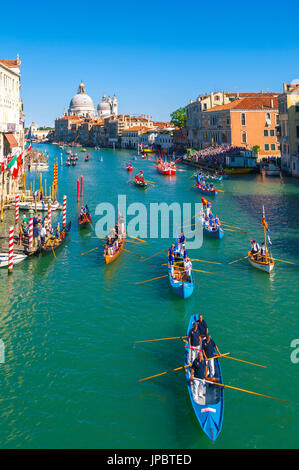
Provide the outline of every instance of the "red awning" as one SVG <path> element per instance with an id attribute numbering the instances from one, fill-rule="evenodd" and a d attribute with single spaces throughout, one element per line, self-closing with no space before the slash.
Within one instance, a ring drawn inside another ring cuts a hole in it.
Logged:
<path id="1" fill-rule="evenodd" d="M 11 149 L 19 146 L 19 145 L 13 134 L 7 133 L 4 134 L 4 135 L 9 144 L 9 146 Z"/>

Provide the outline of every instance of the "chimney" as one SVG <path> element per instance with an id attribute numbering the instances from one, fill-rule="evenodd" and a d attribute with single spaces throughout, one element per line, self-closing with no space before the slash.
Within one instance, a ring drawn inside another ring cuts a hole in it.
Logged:
<path id="1" fill-rule="evenodd" d="M 274 108 L 274 102 L 272 98 L 271 101 L 271 108 Z"/>
<path id="2" fill-rule="evenodd" d="M 261 94 L 263 94 L 263 90 L 261 90 Z"/>

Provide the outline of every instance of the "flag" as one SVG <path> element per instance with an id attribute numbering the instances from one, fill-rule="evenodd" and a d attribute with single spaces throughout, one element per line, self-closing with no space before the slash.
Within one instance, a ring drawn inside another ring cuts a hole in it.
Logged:
<path id="1" fill-rule="evenodd" d="M 17 168 L 19 169 L 22 164 L 23 159 L 22 161 L 23 151 L 17 158 Z"/>
<path id="2" fill-rule="evenodd" d="M 272 245 L 272 244 L 269 234 L 268 237 L 267 236 L 269 244 Z"/>
<path id="3" fill-rule="evenodd" d="M 201 201 L 203 205 L 208 205 L 206 204 L 211 202 L 206 199 L 202 197 L 201 200 Z"/>
<path id="4" fill-rule="evenodd" d="M 262 224 L 267 230 L 268 226 L 268 225 L 265 219 L 265 216 L 263 216 L 262 220 Z"/>
<path id="5" fill-rule="evenodd" d="M 13 177 L 16 178 L 18 174 L 18 168 L 17 157 L 16 155 L 8 162 L 7 166 L 9 169 Z"/>

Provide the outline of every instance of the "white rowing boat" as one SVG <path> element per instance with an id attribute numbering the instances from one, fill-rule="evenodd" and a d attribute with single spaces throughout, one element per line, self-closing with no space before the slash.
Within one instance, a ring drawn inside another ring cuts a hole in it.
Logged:
<path id="1" fill-rule="evenodd" d="M 8 253 L 0 253 L 0 268 L 7 267 L 8 265 Z M 24 260 L 27 256 L 28 255 L 18 254 L 14 254 L 13 257 L 13 263 L 14 265 L 18 264 Z"/>
<path id="2" fill-rule="evenodd" d="M 44 211 L 48 211 L 48 202 L 40 201 L 35 204 L 35 202 L 19 202 L 19 209 L 22 210 L 27 211 L 31 210 Z M 58 210 L 62 208 L 58 201 L 56 201 L 51 204 L 51 207 L 52 211 Z"/>

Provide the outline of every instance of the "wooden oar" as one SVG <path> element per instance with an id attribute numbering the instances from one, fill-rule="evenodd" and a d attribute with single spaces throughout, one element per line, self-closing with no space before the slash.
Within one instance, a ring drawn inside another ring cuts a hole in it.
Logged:
<path id="1" fill-rule="evenodd" d="M 99 246 L 97 247 L 92 249 L 86 252 L 80 254 L 83 255 L 84 255 L 95 250 L 99 249 L 101 247 Z"/>
<path id="2" fill-rule="evenodd" d="M 247 233 L 246 231 L 240 230 L 236 230 L 224 227 L 224 231 L 227 231 L 239 233 Z"/>
<path id="3" fill-rule="evenodd" d="M 295 263 L 283 260 L 279 259 L 272 258 L 276 261 L 278 261 L 291 264 L 295 265 Z"/>
<path id="4" fill-rule="evenodd" d="M 216 189 L 216 192 L 220 192 L 225 193 L 227 191 Z"/>
<path id="5" fill-rule="evenodd" d="M 233 261 L 228 263 L 228 264 L 232 264 L 238 261 L 242 260 L 249 257 L 248 256 L 248 255 L 244 257 Z"/>
<path id="6" fill-rule="evenodd" d="M 158 277 L 150 279 L 143 281 L 141 281 L 134 284 L 136 285 L 152 281 L 158 279 L 165 278 L 163 277 L 168 277 L 168 275 L 169 274 Z"/>
<path id="7" fill-rule="evenodd" d="M 263 397 L 282 402 L 286 403 L 290 403 L 291 402 L 287 401 L 273 397 L 262 394 L 255 392 L 239 388 L 216 382 L 206 379 L 204 380 L 207 382 L 209 382 L 215 385 L 221 386 L 221 387 L 233 389 L 239 391 Z"/>
<path id="8" fill-rule="evenodd" d="M 190 259 L 190 261 L 196 261 L 208 263 L 221 265 L 221 263 L 217 262 L 213 262 L 204 260 L 196 259 Z"/>
<path id="9" fill-rule="evenodd" d="M 235 226 L 229 223 L 222 222 L 222 226 L 223 225 L 230 227 L 235 228 L 242 230 L 243 229 L 237 226 Z"/>
<path id="10" fill-rule="evenodd" d="M 167 251 L 168 251 L 168 248 L 151 256 L 142 260 L 142 261 L 146 261 L 158 255 Z"/>
<path id="11" fill-rule="evenodd" d="M 187 336 L 180 336 L 178 337 L 161 338 L 155 339 L 145 340 L 139 341 L 135 341 L 135 343 L 139 343 L 150 342 L 166 340 L 180 339 L 187 338 Z"/>
<path id="12" fill-rule="evenodd" d="M 171 372 L 172 372 L 183 369 L 184 368 L 192 366 L 192 364 L 189 364 L 185 366 L 181 366 L 177 368 L 160 373 L 152 376 L 137 380 L 139 381 L 137 382 L 141 382 L 153 378 L 167 374 Z"/>
<path id="13" fill-rule="evenodd" d="M 200 272 L 205 273 L 207 273 L 220 276 L 226 277 L 225 275 L 219 274 L 213 272 L 209 272 L 201 270 L 193 269 L 192 267 L 192 271 Z"/>
<path id="14" fill-rule="evenodd" d="M 226 358 L 241 362 L 242 362 L 253 365 L 260 367 L 267 368 L 267 366 L 262 365 L 250 362 L 236 358 L 230 356 L 228 357 L 224 356 L 222 357 L 226 357 Z"/>
<path id="15" fill-rule="evenodd" d="M 133 252 L 130 251 L 124 248 L 123 247 L 123 251 L 127 252 L 136 256 L 140 258 L 142 258 L 142 256 Z"/>
<path id="16" fill-rule="evenodd" d="M 54 250 L 53 245 L 50 240 L 50 246 L 51 246 L 54 257 L 56 258 L 56 257 Z"/>
<path id="17" fill-rule="evenodd" d="M 143 243 L 147 243 L 147 241 L 145 240 L 140 239 L 132 236 L 127 233 L 126 236 L 127 236 L 134 239 L 139 241 Z"/>

